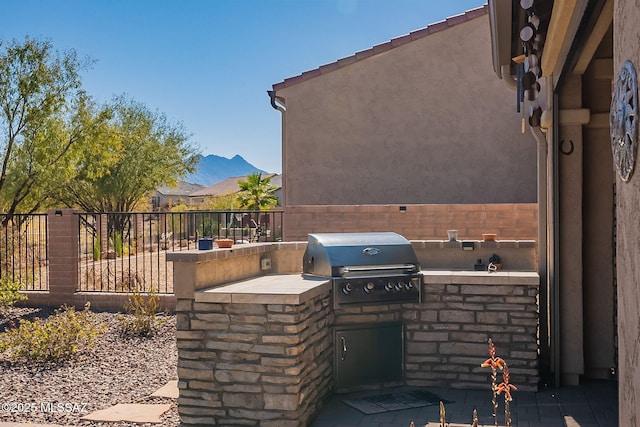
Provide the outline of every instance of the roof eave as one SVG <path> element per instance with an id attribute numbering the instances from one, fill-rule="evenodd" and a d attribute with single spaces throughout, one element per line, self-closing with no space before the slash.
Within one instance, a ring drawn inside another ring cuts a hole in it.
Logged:
<path id="1" fill-rule="evenodd" d="M 334 71 L 341 68 L 371 57 L 388 51 L 397 47 L 463 23 L 487 14 L 488 10 L 486 4 L 475 9 L 470 10 L 458 15 L 450 17 L 442 21 L 431 24 L 423 28 L 366 49 L 332 63 L 323 65 L 316 69 L 304 72 L 302 74 L 288 78 L 271 86 L 274 92 L 302 82 Z M 505 2 L 509 2 L 512 0 L 501 0 Z M 510 45 L 508 51 L 510 53 Z"/>

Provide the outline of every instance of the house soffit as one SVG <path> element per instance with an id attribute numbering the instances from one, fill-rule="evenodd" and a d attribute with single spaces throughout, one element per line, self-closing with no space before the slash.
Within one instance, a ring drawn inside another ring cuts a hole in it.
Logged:
<path id="1" fill-rule="evenodd" d="M 584 74 L 584 73 L 594 57 L 595 53 L 612 24 L 613 20 L 614 0 L 607 0 L 603 7 L 603 8 L 597 19 L 593 28 L 588 35 L 573 71 L 576 74 Z"/>
<path id="2" fill-rule="evenodd" d="M 323 65 L 318 68 L 304 72 L 297 76 L 287 78 L 283 81 L 273 85 L 273 90 L 275 91 L 289 87 L 308 80 L 334 71 L 371 57 L 423 38 L 435 33 L 442 31 L 457 25 L 488 14 L 488 5 L 482 7 L 470 10 L 462 14 L 450 17 L 442 21 L 432 24 L 403 36 L 395 38 L 383 43 L 341 59 L 335 62 Z"/>
<path id="3" fill-rule="evenodd" d="M 553 74 L 556 79 L 561 73 L 567 71 L 582 75 L 593 58 L 595 52 L 610 26 L 613 20 L 613 6 L 614 0 L 534 0 L 536 15 L 540 17 L 542 31 L 544 35 L 542 43 L 542 54 L 540 58 L 541 74 L 546 77 Z M 513 59 L 524 53 L 523 44 L 519 36 L 520 29 L 526 24 L 526 20 L 520 7 L 515 7 L 511 23 L 511 54 Z M 502 39 L 508 23 L 497 21 L 497 25 L 492 30 L 492 43 L 495 45 L 507 43 Z M 580 48 L 576 49 L 574 43 L 585 15 L 593 16 L 587 24 L 588 30 L 583 30 Z M 489 0 L 492 8 L 505 8 L 503 0 Z M 501 15 L 494 11 L 495 16 L 502 16 L 502 21 L 506 20 L 504 11 Z M 516 75 L 513 63 L 511 63 L 512 75 Z M 504 53 L 499 58 L 504 65 Z M 498 60 L 494 51 L 494 63 Z M 509 77 L 497 74 L 503 78 Z M 571 60 L 571 64 L 565 63 Z M 565 68 L 570 65 L 569 69 Z"/>
<path id="4" fill-rule="evenodd" d="M 543 55 L 541 59 L 543 75 L 548 75 L 552 74 L 563 60 L 563 56 L 567 54 L 585 8 L 586 2 L 578 0 L 556 0 L 553 5 L 553 8 Z"/>

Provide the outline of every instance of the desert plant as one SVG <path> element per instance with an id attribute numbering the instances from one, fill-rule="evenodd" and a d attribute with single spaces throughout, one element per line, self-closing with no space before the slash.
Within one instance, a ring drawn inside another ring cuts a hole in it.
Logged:
<path id="1" fill-rule="evenodd" d="M 2 315 L 8 308 L 12 306 L 17 302 L 27 299 L 27 296 L 19 292 L 22 286 L 20 283 L 14 281 L 6 277 L 2 277 L 4 278 L 0 278 L 0 315 Z"/>
<path id="2" fill-rule="evenodd" d="M 92 252 L 93 250 L 93 257 L 94 261 L 99 261 L 101 258 L 101 250 L 102 252 L 100 239 L 98 238 L 99 239 L 95 239 L 94 238 Z"/>
<path id="3" fill-rule="evenodd" d="M 59 362 L 69 358 L 82 349 L 92 346 L 96 338 L 106 330 L 106 326 L 96 318 L 95 314 L 90 311 L 88 302 L 83 311 L 77 312 L 74 307 L 64 306 L 55 311 L 54 315 L 45 320 L 37 318 L 32 321 L 23 319 L 18 326 L 8 330 L 0 335 L 0 352 L 7 351 L 10 357 L 37 362 Z"/>
<path id="4" fill-rule="evenodd" d="M 495 422 L 496 427 L 498 426 L 497 409 L 498 411 L 497 392 L 497 371 L 502 370 L 505 364 L 504 360 L 501 358 L 496 356 L 495 346 L 494 345 L 491 338 L 488 339 L 489 351 L 490 358 L 481 364 L 482 367 L 491 367 L 491 385 L 492 395 L 493 415 Z"/>
<path id="5" fill-rule="evenodd" d="M 497 394 L 504 393 L 505 417 L 505 424 L 507 427 L 511 426 L 511 421 L 510 402 L 512 401 L 511 390 L 518 390 L 514 385 L 510 384 L 510 376 L 507 364 L 505 362 L 503 372 L 503 382 L 497 386 Z"/>
<path id="6" fill-rule="evenodd" d="M 139 288 L 135 287 L 132 291 L 124 307 L 126 314 L 119 314 L 118 319 L 122 327 L 123 334 L 130 336 L 152 336 L 164 319 L 159 318 L 158 314 L 161 310 L 161 303 L 160 298 L 153 289 L 148 292 L 147 295 L 143 295 Z"/>
<path id="7" fill-rule="evenodd" d="M 111 239 L 114 251 L 118 257 L 122 257 L 124 252 L 123 249 L 123 242 L 122 233 L 120 232 L 113 232 L 111 235 Z"/>
<path id="8" fill-rule="evenodd" d="M 439 403 L 439 418 L 441 427 L 446 427 L 446 410 L 443 402 L 441 400 Z"/>
<path id="9" fill-rule="evenodd" d="M 513 385 L 509 383 L 510 377 L 507 363 L 501 358 L 496 355 L 495 345 L 490 337 L 488 341 L 490 358 L 481 364 L 482 367 L 490 367 L 492 371 L 491 378 L 491 387 L 493 396 L 492 401 L 494 412 L 493 414 L 496 427 L 498 426 L 498 415 L 497 417 L 498 407 L 497 396 L 504 393 L 505 411 L 505 426 L 510 427 L 511 425 L 510 403 L 512 400 L 511 391 L 518 389 Z M 499 370 L 503 371 L 503 381 L 501 384 L 497 384 L 497 371 Z"/>
<path id="10" fill-rule="evenodd" d="M 480 367 L 490 367 L 492 371 L 491 374 L 491 386 L 492 394 L 493 414 L 496 427 L 498 426 L 498 419 L 497 415 L 498 409 L 498 395 L 504 393 L 505 411 L 505 426 L 510 427 L 512 422 L 510 408 L 510 403 L 512 400 L 511 391 L 518 389 L 510 383 L 510 376 L 507 363 L 501 358 L 496 355 L 495 345 L 490 337 L 488 341 L 490 358 L 482 363 Z M 443 402 L 440 400 L 440 410 L 439 415 L 440 427 L 444 427 L 448 426 L 446 419 L 446 410 Z M 477 409 L 473 410 L 472 427 L 478 427 L 478 422 Z M 503 383 L 497 384 L 497 374 L 500 369 L 503 374 Z M 409 427 L 415 427 L 415 423 L 412 421 Z"/>

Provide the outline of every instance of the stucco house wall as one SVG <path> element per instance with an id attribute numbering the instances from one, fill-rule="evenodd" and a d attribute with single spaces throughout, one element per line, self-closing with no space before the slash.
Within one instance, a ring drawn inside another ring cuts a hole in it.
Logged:
<path id="1" fill-rule="evenodd" d="M 635 172 L 627 184 L 617 178 L 617 204 L 616 208 L 617 224 L 617 251 L 618 317 L 618 361 L 620 374 L 619 379 L 619 425 L 624 426 L 633 426 L 640 425 L 640 317 L 638 313 L 640 305 L 640 220 L 639 210 L 640 202 L 640 175 L 638 162 L 636 158 Z M 614 6 L 614 78 L 616 78 L 625 60 L 632 60 L 637 73 L 640 68 L 640 29 L 637 24 L 640 19 L 640 10 L 636 2 L 621 1 L 617 0 Z"/>
<path id="2" fill-rule="evenodd" d="M 274 85 L 275 96 L 285 109 L 283 121 L 284 206 L 309 205 L 518 203 L 536 203 L 536 145 L 531 136 L 521 134 L 519 115 L 515 110 L 515 92 L 492 74 L 489 24 L 486 8 L 479 8 L 368 50 Z"/>

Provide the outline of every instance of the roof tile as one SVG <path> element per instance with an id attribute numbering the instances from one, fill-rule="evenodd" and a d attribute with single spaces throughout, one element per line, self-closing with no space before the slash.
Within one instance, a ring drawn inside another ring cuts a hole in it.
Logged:
<path id="1" fill-rule="evenodd" d="M 303 72 L 301 76 L 305 79 L 307 79 L 319 76 L 321 75 L 321 73 L 319 69 L 315 69 L 311 70 Z"/>
<path id="2" fill-rule="evenodd" d="M 358 61 L 354 54 L 353 56 L 345 57 L 338 60 L 337 63 L 339 67 L 343 67 L 349 65 L 350 65 Z"/>
<path id="3" fill-rule="evenodd" d="M 447 21 L 448 20 L 445 20 L 432 24 L 425 28 L 429 30 L 429 34 L 432 34 L 449 28 L 450 27 Z M 415 32 L 416 33 L 418 33 L 424 30 L 419 30 Z M 413 33 L 411 33 L 413 37 Z"/>
<path id="4" fill-rule="evenodd" d="M 326 64 L 319 67 L 321 74 L 325 74 L 333 71 L 339 68 L 339 62 L 335 62 L 327 64 Z"/>
<path id="5" fill-rule="evenodd" d="M 488 13 L 488 4 L 486 4 L 482 7 L 470 10 L 465 13 L 466 14 L 468 19 L 473 19 L 481 16 Z"/>
<path id="6" fill-rule="evenodd" d="M 468 15 L 465 13 L 459 15 L 453 16 L 446 19 L 447 22 L 450 27 L 464 22 L 468 21 L 469 19 Z"/>
<path id="7" fill-rule="evenodd" d="M 395 38 L 391 40 L 391 44 L 395 47 L 400 46 L 407 43 L 411 41 L 411 36 L 408 34 L 403 36 Z"/>
<path id="8" fill-rule="evenodd" d="M 357 60 L 361 60 L 365 59 L 374 55 L 373 49 L 371 48 L 356 53 L 355 56 Z"/>
<path id="9" fill-rule="evenodd" d="M 377 54 L 382 53 L 393 48 L 394 47 L 391 41 L 389 41 L 384 43 L 376 45 L 372 47 L 373 54 Z"/>

